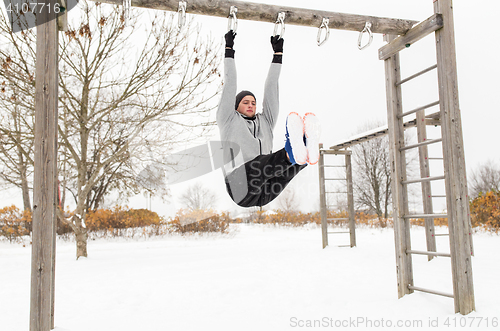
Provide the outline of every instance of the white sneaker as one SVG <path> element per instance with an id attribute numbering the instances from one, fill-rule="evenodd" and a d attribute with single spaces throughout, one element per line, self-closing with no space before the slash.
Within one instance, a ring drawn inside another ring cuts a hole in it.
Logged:
<path id="1" fill-rule="evenodd" d="M 319 120 L 314 113 L 306 113 L 303 120 L 306 140 L 306 146 L 308 155 L 307 162 L 311 165 L 318 163 L 319 159 L 319 140 L 321 132 L 321 125 Z"/>
<path id="2" fill-rule="evenodd" d="M 307 163 L 307 149 L 304 143 L 304 123 L 300 115 L 295 112 L 291 112 L 287 117 L 286 126 L 286 139 L 285 149 L 290 160 L 291 164 L 297 164 L 301 165 Z"/>

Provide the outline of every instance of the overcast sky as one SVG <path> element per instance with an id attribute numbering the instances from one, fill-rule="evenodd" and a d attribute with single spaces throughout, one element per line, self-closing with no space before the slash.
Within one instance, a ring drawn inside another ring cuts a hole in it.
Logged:
<path id="1" fill-rule="evenodd" d="M 387 123 L 384 68 L 383 61 L 378 60 L 377 50 L 385 44 L 381 35 L 375 35 L 371 46 L 363 51 L 357 49 L 358 32 L 331 30 L 330 40 L 320 48 L 316 44 L 317 28 L 286 25 L 283 66 L 280 81 L 280 114 L 275 132 L 274 151 L 284 147 L 285 117 L 291 110 L 303 114 L 313 111 L 323 122 L 322 142 L 328 147 L 356 133 L 368 123 Z M 489 160 L 500 163 L 500 150 L 498 146 L 498 124 L 500 117 L 500 108 L 498 99 L 500 67 L 498 63 L 500 46 L 497 22 L 500 11 L 500 0 L 454 0 L 454 6 L 459 92 L 462 117 L 466 160 L 468 171 Z M 266 23 L 240 20 L 235 45 L 238 76 L 238 90 L 247 89 L 256 94 L 259 109 L 261 109 L 264 83 L 272 57 L 272 48 L 268 40 L 274 29 L 274 22 Z M 348 0 L 268 0 L 255 2 L 374 16 L 408 19 L 419 21 L 425 20 L 434 13 L 432 0 Z M 219 195 L 218 209 L 237 211 L 236 205 L 230 200 L 225 191 L 222 173 L 218 171 L 206 176 L 172 187 L 174 195 L 168 204 L 164 204 L 158 199 L 153 199 L 152 208 L 164 216 L 181 207 L 175 196 L 200 179 Z M 436 63 L 434 35 L 430 35 L 401 53 L 402 76 L 406 77 Z M 435 71 L 403 88 L 404 109 L 409 110 L 437 100 L 437 75 Z M 300 208 L 305 211 L 315 210 L 319 207 L 318 178 L 317 166 L 309 166 L 292 183 L 300 199 Z M 218 37 L 222 45 L 228 22 L 222 18 L 196 16 L 196 21 L 202 24 L 202 32 Z M 131 200 L 131 205 L 138 208 L 146 208 L 146 199 L 141 196 Z M 216 128 L 207 140 L 219 140 L 219 132 Z M 438 137 L 439 130 L 429 130 L 429 138 Z M 435 176 L 440 170 L 433 170 L 431 164 L 431 171 Z M 15 201 L 18 206 L 22 206 L 21 199 Z M 3 206 L 9 201 L 5 195 Z M 436 107 L 428 112 L 436 112 Z"/>

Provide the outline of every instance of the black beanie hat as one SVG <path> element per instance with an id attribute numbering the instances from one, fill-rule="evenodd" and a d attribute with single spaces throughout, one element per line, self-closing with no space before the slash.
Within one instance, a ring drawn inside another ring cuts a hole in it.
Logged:
<path id="1" fill-rule="evenodd" d="M 256 99 L 255 95 L 253 93 L 249 91 L 244 90 L 237 94 L 236 99 L 235 106 L 235 110 L 237 110 L 240 102 L 241 102 L 243 98 L 249 95 L 253 96 L 254 98 L 255 99 Z"/>

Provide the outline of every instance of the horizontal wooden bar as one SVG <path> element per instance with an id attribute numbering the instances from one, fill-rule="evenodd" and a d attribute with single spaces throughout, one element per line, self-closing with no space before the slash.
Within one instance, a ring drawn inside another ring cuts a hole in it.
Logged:
<path id="1" fill-rule="evenodd" d="M 437 64 L 434 65 L 419 72 L 400 81 L 395 84 L 397 86 L 401 85 L 424 74 L 432 70 L 437 68 Z"/>
<path id="2" fill-rule="evenodd" d="M 328 232 L 328 234 L 348 234 L 351 232 L 346 231 L 348 232 Z"/>
<path id="3" fill-rule="evenodd" d="M 392 41 L 379 49 L 379 60 L 385 60 L 394 55 L 400 51 L 408 47 L 412 44 L 423 38 L 429 34 L 443 27 L 443 18 L 441 14 L 435 14 L 426 20 L 414 27 L 404 35 L 402 35 Z"/>
<path id="4" fill-rule="evenodd" d="M 435 198 L 446 198 L 446 195 L 433 195 L 430 197 Z"/>
<path id="5" fill-rule="evenodd" d="M 231 6 L 237 7 L 237 18 L 244 20 L 261 21 L 275 24 L 279 12 L 286 12 L 285 21 L 286 24 L 314 27 L 316 28 L 320 27 L 324 18 L 329 18 L 329 29 L 336 29 L 361 32 L 364 28 L 367 21 L 372 24 L 371 30 L 373 33 L 401 35 L 406 33 L 419 21 L 400 19 L 358 15 L 333 12 L 275 5 L 239 1 L 221 0 L 188 0 L 186 10 L 187 14 L 195 14 L 228 18 Z M 131 0 L 131 6 L 153 9 L 172 11 L 178 11 L 179 5 L 179 0 Z M 99 2 L 117 5 L 122 5 L 122 0 L 99 0 Z"/>
<path id="6" fill-rule="evenodd" d="M 446 214 L 411 214 L 409 215 L 405 215 L 404 218 L 406 219 L 410 219 L 427 218 L 446 218 L 449 216 Z"/>
<path id="7" fill-rule="evenodd" d="M 409 254 L 427 255 L 434 256 L 451 257 L 451 254 L 449 253 L 442 253 L 427 251 L 409 250 L 407 250 L 406 253 Z"/>
<path id="8" fill-rule="evenodd" d="M 440 101 L 436 101 L 436 102 L 431 103 L 421 107 L 419 107 L 410 111 L 404 113 L 397 116 L 399 118 L 406 117 L 404 116 L 410 115 L 419 111 L 427 109 L 440 104 Z"/>
<path id="9" fill-rule="evenodd" d="M 353 247 L 350 245 L 339 245 L 336 247 Z"/>
<path id="10" fill-rule="evenodd" d="M 429 157 L 428 160 L 443 160 L 443 158 Z"/>
<path id="11" fill-rule="evenodd" d="M 454 298 L 453 294 L 451 294 L 443 292 L 426 289 L 409 285 L 408 288 L 411 290 L 423 292 L 433 294 L 447 297 Z"/>
<path id="12" fill-rule="evenodd" d="M 441 234 L 434 234 L 434 236 L 449 236 L 449 234 L 445 233 Z"/>
<path id="13" fill-rule="evenodd" d="M 328 149 L 330 150 L 320 150 L 320 153 L 324 154 L 333 155 L 351 155 L 352 153 L 352 151 L 348 150 Z"/>
<path id="14" fill-rule="evenodd" d="M 415 183 L 429 182 L 430 181 L 441 180 L 445 179 L 445 176 L 435 176 L 433 177 L 429 177 L 417 179 L 412 180 L 402 181 L 402 184 L 405 185 Z"/>
<path id="15" fill-rule="evenodd" d="M 432 144 L 442 142 L 442 138 L 437 138 L 439 139 L 430 139 L 416 144 L 405 146 L 399 149 L 402 151 L 416 148 Z"/>

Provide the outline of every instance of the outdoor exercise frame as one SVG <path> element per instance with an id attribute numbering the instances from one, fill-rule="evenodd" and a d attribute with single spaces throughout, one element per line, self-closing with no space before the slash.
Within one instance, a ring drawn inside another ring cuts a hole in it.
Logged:
<path id="1" fill-rule="evenodd" d="M 393 36 L 399 36 L 380 49 L 379 58 L 385 61 L 388 103 L 389 133 L 391 140 L 391 156 L 396 162 L 400 156 L 399 149 L 402 143 L 399 118 L 401 95 L 400 86 L 396 84 L 399 80 L 399 51 L 430 33 L 436 31 L 441 116 L 446 186 L 451 193 L 447 197 L 454 289 L 455 311 L 465 315 L 474 310 L 474 302 L 468 217 L 468 204 L 462 132 L 458 96 L 454 34 L 452 0 L 434 0 L 435 14 L 414 28 L 416 21 L 365 16 L 227 0 L 188 0 L 186 8 L 186 13 L 224 17 L 228 17 L 231 5 L 237 7 L 239 19 L 269 22 L 275 22 L 278 13 L 285 12 L 285 23 L 319 28 L 325 18 L 329 18 L 329 28 L 361 32 L 365 27 L 367 22 L 371 23 L 373 33 L 381 33 Z M 36 85 L 36 105 L 34 197 L 30 331 L 46 331 L 54 328 L 55 242 L 57 163 L 58 55 L 58 20 L 48 16 L 47 23 L 37 26 Z M 395 225 L 399 297 L 419 289 L 412 287 L 411 265 L 403 262 L 412 254 L 406 251 L 406 232 L 399 225 Z M 397 166 L 392 170 L 396 185 L 393 189 L 395 218 L 398 222 L 407 222 L 407 211 L 400 207 L 406 195 L 401 183 L 405 176 Z M 163 10 L 178 11 L 179 1 L 131 0 L 131 6 Z M 100 2 L 122 5 L 122 0 L 106 0 Z M 46 5 L 53 7 L 58 0 L 47 0 Z"/>

